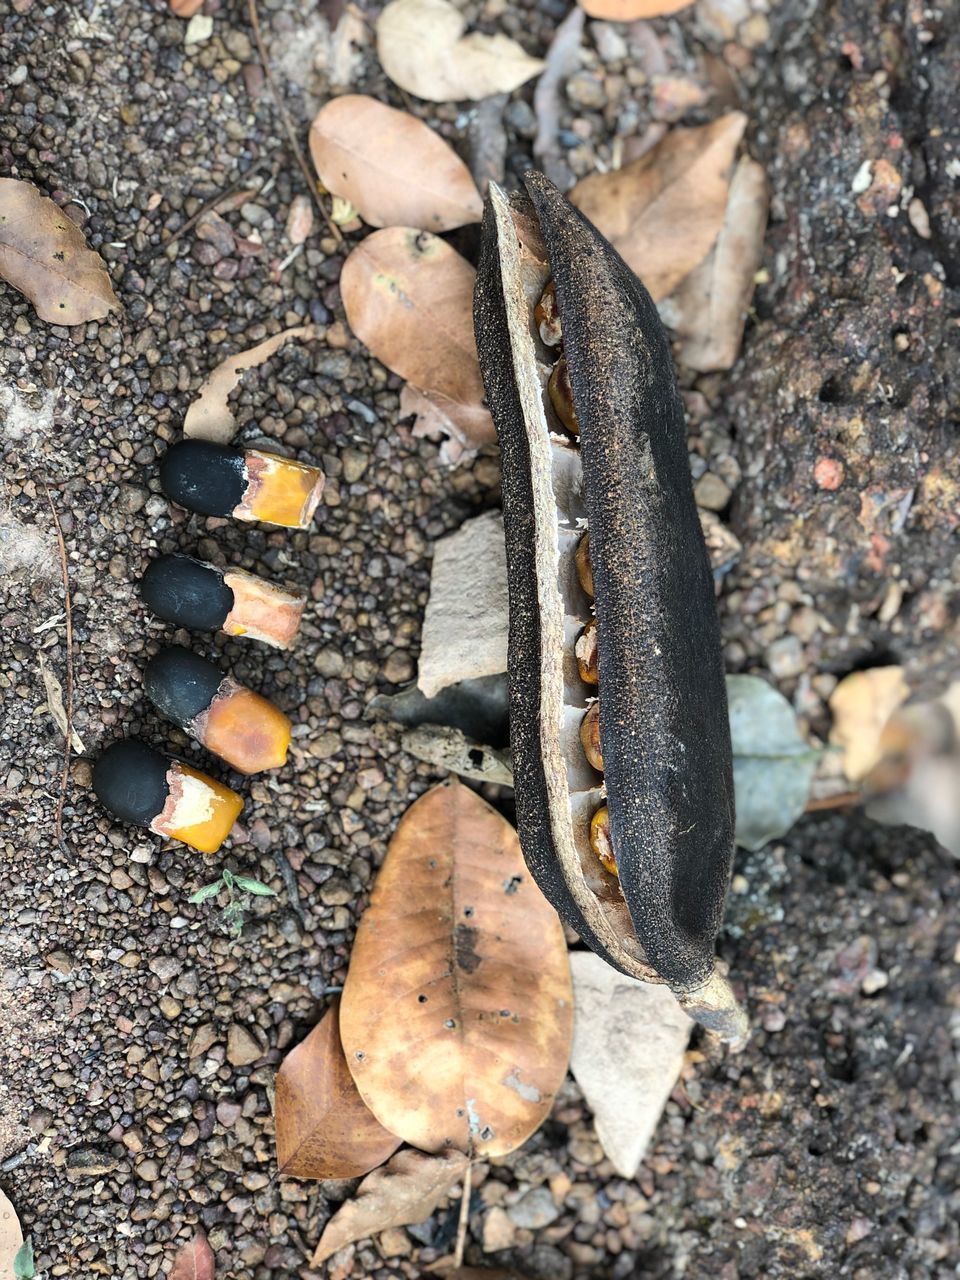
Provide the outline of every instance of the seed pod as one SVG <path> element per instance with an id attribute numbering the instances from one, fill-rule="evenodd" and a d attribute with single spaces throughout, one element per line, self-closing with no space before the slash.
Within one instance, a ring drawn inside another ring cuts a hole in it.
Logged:
<path id="1" fill-rule="evenodd" d="M 182 647 L 170 647 L 161 650 L 148 664 L 144 673 L 144 691 L 160 712 L 183 729 L 198 742 L 242 773 L 251 774 L 284 765 L 291 735 L 291 724 L 288 718 L 268 700 L 223 674 L 216 665 Z"/>
<path id="2" fill-rule="evenodd" d="M 323 491 L 324 475 L 320 469 L 270 453 L 254 450 L 239 451 L 200 439 L 186 439 L 172 446 L 161 461 L 159 474 L 162 488 L 171 500 L 188 509 L 208 516 L 227 516 L 293 528 L 309 528 Z"/>
<path id="3" fill-rule="evenodd" d="M 249 637 L 281 649 L 289 648 L 296 636 L 307 598 L 305 593 L 287 591 L 257 576 L 238 569 L 223 569 L 184 555 L 168 554 L 151 561 L 140 580 L 140 594 L 147 606 L 164 621 L 193 630 L 212 631 L 220 629 L 231 635 Z"/>
<path id="4" fill-rule="evenodd" d="M 692 493 L 684 420 L 665 334 L 647 291 L 595 228 L 539 173 L 525 176 L 526 195 L 509 199 L 492 183 L 485 209 L 475 300 L 475 330 L 484 385 L 501 444 L 510 610 L 509 673 L 518 829 L 526 860 L 545 895 L 592 949 L 626 974 L 670 984 L 689 1013 L 733 1044 L 743 1042 L 747 1022 L 713 956 L 733 855 L 733 797 L 731 752 L 719 629 L 709 565 Z M 585 761 L 577 732 L 591 688 L 579 681 L 574 649 L 589 614 L 574 560 L 586 524 L 595 600 L 603 788 Z M 576 442 L 553 427 L 545 389 L 552 357 L 541 341 L 533 310 L 552 277 L 579 436 Z M 588 838 L 591 819 L 606 797 L 619 886 L 600 870 Z"/>
<path id="5" fill-rule="evenodd" d="M 121 821 L 148 829 L 166 838 L 178 840 L 204 853 L 216 853 L 243 807 L 242 798 L 223 784 L 180 761 L 168 759 L 135 739 L 114 742 L 100 757 L 93 770 L 93 788 L 102 805 Z"/>

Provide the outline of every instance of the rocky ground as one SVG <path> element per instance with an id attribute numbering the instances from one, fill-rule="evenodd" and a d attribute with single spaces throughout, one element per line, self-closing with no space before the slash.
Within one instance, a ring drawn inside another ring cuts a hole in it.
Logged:
<path id="1" fill-rule="evenodd" d="M 498 499 L 495 455 L 450 473 L 398 417 L 398 383 L 345 332 L 337 282 L 343 253 L 319 231 L 291 263 L 283 226 L 293 197 L 305 190 L 259 67 L 244 6 L 208 0 L 213 36 L 187 48 L 184 24 L 158 3 L 44 4 L 15 0 L 2 21 L 0 168 L 58 199 L 107 261 L 124 315 L 71 330 L 44 325 L 20 296 L 3 286 L 0 584 L 3 850 L 0 882 L 0 1181 L 35 1240 L 39 1275 L 137 1280 L 163 1274 L 177 1245 L 202 1223 L 217 1253 L 217 1277 L 313 1277 L 306 1261 L 341 1188 L 275 1179 L 269 1088 L 278 1061 L 323 1012 L 327 989 L 341 983 L 356 922 L 397 819 L 433 775 L 399 749 L 399 731 L 364 716 L 368 700 L 413 675 L 434 539 Z M 728 484 L 719 512 L 744 543 L 721 600 L 730 669 L 769 673 L 819 732 L 835 678 L 860 663 L 895 658 L 926 688 L 957 668 L 957 224 L 957 7 L 827 0 L 787 6 L 708 0 L 655 27 L 683 74 L 703 76 L 713 95 L 682 117 L 695 124 L 734 102 L 750 114 L 749 146 L 770 172 L 774 203 L 765 270 L 741 361 L 730 375 L 687 378 L 694 470 Z M 929 837 L 838 816 L 806 819 L 783 844 L 740 859 L 721 949 L 750 1003 L 757 1031 L 740 1057 L 706 1057 L 674 1097 L 636 1182 L 613 1176 L 572 1083 L 543 1131 L 501 1165 L 479 1172 L 468 1253 L 546 1280 L 851 1276 L 859 1280 L 947 1278 L 960 1265 L 956 1054 L 959 872 Z M 219 638 L 215 647 L 240 679 L 269 693 L 297 723 L 291 767 L 244 787 L 249 803 L 225 864 L 268 880 L 280 897 L 256 903 L 239 941 L 220 932 L 215 910 L 186 900 L 223 865 L 112 824 L 92 800 L 89 757 L 123 731 L 199 760 L 201 754 L 143 706 L 139 671 L 167 631 L 140 608 L 133 584 L 150 556 L 176 547 L 306 586 L 313 597 L 299 648 L 287 656 Z M 314 531 L 292 536 L 175 513 L 158 492 L 154 467 L 206 373 L 223 355 L 310 318 L 326 340 L 283 350 L 239 394 L 242 434 L 323 464 L 328 486 Z M 652 88 L 598 35 L 567 91 L 561 138 L 571 175 L 609 159 L 612 136 L 641 136 L 656 110 Z M 330 87 L 326 14 L 288 0 L 261 0 L 261 19 L 291 115 L 302 130 Z M 62 846 L 53 832 L 63 741 L 47 711 L 38 660 L 65 677 L 63 593 L 49 493 L 66 537 L 76 648 L 75 724 L 86 753 L 72 764 Z M 339 1259 L 335 1276 L 422 1275 L 453 1237 L 455 1208 Z M 467 7 L 468 15 L 542 54 L 565 4 Z M 261 235 L 260 256 L 198 240 L 186 223 L 210 199 L 251 189 L 228 218 L 238 236 Z M 531 162 L 531 87 L 503 106 L 508 181 Z M 363 23 L 349 86 L 411 108 L 382 77 Z M 470 105 L 411 106 L 467 152 Z M 873 162 L 858 200 L 850 187 L 865 159 Z"/>

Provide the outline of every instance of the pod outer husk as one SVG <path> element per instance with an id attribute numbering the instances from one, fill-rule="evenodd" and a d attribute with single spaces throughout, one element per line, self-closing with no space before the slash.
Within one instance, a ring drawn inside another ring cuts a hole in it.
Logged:
<path id="1" fill-rule="evenodd" d="M 721 921 L 733 850 L 732 762 L 720 639 L 710 569 L 693 498 L 683 414 L 665 334 L 650 296 L 609 244 L 543 175 L 531 173 L 524 178 L 555 281 L 578 419 L 598 622 L 601 734 L 611 825 L 623 892 L 647 966 L 690 1003 L 692 1013 L 733 1040 L 743 1035 L 742 1016 L 715 970 L 714 940 Z M 488 197 L 475 299 L 475 326 L 481 368 L 503 455 L 503 501 L 510 588 L 509 672 L 518 826 L 529 867 L 549 900 L 594 950 L 623 971 L 650 977 L 625 949 L 602 942 L 565 884 L 549 819 L 550 789 L 542 761 L 540 686 L 546 656 L 537 590 L 537 537 L 531 450 L 507 330 L 497 219 Z"/>

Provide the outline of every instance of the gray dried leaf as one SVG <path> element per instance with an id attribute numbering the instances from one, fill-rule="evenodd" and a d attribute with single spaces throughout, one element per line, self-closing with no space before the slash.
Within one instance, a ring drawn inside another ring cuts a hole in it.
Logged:
<path id="1" fill-rule="evenodd" d="M 795 713 L 785 697 L 759 677 L 735 675 L 726 678 L 732 742 L 736 806 L 736 842 L 746 849 L 755 850 L 786 833 L 806 809 L 812 780 L 821 752 L 811 749 L 800 734 Z"/>

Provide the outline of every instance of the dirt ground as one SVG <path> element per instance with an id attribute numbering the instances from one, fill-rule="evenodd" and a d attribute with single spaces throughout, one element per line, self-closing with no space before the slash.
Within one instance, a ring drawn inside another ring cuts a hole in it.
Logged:
<path id="1" fill-rule="evenodd" d="M 314 1277 L 307 1260 L 332 1207 L 352 1189 L 275 1178 L 269 1084 L 283 1053 L 315 1023 L 344 974 L 354 929 L 396 820 L 435 775 L 399 750 L 399 731 L 364 715 L 368 700 L 413 676 L 434 539 L 499 499 L 495 452 L 451 473 L 398 416 L 399 382 L 345 333 L 338 284 L 343 252 L 320 230 L 291 262 L 283 228 L 292 198 L 305 190 L 257 61 L 245 5 L 208 0 L 213 37 L 185 47 L 185 25 L 156 0 L 13 1 L 0 18 L 0 173 L 28 180 L 63 204 L 107 262 L 124 315 L 68 330 L 43 324 L 21 296 L 1 285 L 0 665 L 3 851 L 0 874 L 0 1182 L 34 1238 L 39 1276 L 135 1280 L 164 1274 L 177 1247 L 202 1223 L 217 1254 L 217 1278 Z M 864 662 L 898 659 L 921 689 L 960 669 L 956 382 L 958 293 L 957 4 L 704 0 L 654 29 L 677 70 L 707 83 L 711 95 L 682 119 L 697 124 L 736 104 L 749 114 L 748 145 L 769 170 L 773 199 L 764 275 L 740 363 L 729 376 L 687 377 L 693 471 L 718 470 L 734 490 L 724 517 L 744 545 L 720 599 L 730 669 L 769 674 L 819 733 L 837 676 Z M 740 858 L 720 949 L 751 1009 L 756 1032 L 741 1056 L 708 1055 L 670 1104 L 636 1181 L 618 1179 L 603 1158 L 577 1087 L 569 1082 L 549 1123 L 522 1150 L 477 1178 L 467 1258 L 548 1280 L 735 1280 L 850 1276 L 857 1280 L 945 1280 L 960 1267 L 957 866 L 927 835 L 836 815 L 807 818 L 781 843 Z M 111 823 L 90 793 L 90 759 L 115 736 L 131 732 L 196 762 L 203 754 L 143 705 L 140 670 L 169 630 L 143 612 L 133 584 L 151 555 L 179 548 L 310 588 L 312 599 L 298 649 L 286 655 L 233 641 L 191 641 L 280 703 L 296 724 L 291 766 L 243 787 L 249 802 L 224 864 Z M 283 350 L 239 394 L 240 434 L 323 464 L 328 488 L 313 531 L 289 535 L 176 512 L 159 493 L 155 469 L 206 372 L 224 355 L 309 318 L 327 339 Z M 567 88 L 560 138 L 571 176 L 609 159 L 613 135 L 641 136 L 654 115 L 654 95 L 611 41 L 587 32 L 584 67 Z M 328 19 L 340 6 L 261 0 L 261 20 L 290 113 L 302 132 L 329 90 Z M 53 833 L 63 740 L 46 709 L 38 657 L 65 678 L 63 590 L 48 491 L 66 536 L 75 634 L 75 724 L 85 751 L 72 765 L 62 847 Z M 331 1276 L 418 1276 L 449 1247 L 457 1204 L 418 1226 L 340 1255 Z M 350 88 L 416 111 L 470 156 L 486 139 L 469 104 L 406 103 L 380 72 L 368 34 L 349 66 Z M 220 932 L 215 909 L 186 902 L 223 864 L 267 880 L 280 896 L 257 902 L 238 941 Z M 464 12 L 541 55 L 567 5 L 491 2 Z M 224 253 L 183 226 L 208 200 L 257 187 L 227 218 L 237 235 L 262 237 L 263 254 Z M 532 85 L 501 104 L 507 182 L 531 163 Z M 840 463 L 848 481 L 837 493 L 809 481 L 822 456 Z M 500 1250 L 482 1251 L 489 1208 L 512 1210 Z M 930 222 L 922 236 L 907 214 L 911 188 Z M 859 203 L 850 185 L 866 158 L 873 164 Z"/>

